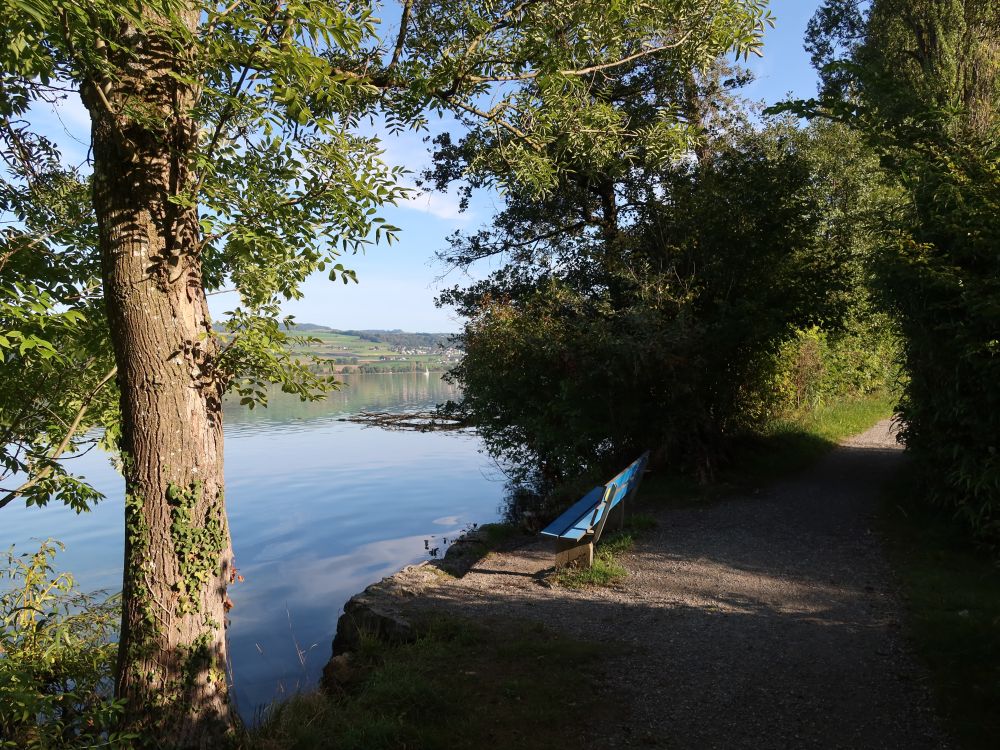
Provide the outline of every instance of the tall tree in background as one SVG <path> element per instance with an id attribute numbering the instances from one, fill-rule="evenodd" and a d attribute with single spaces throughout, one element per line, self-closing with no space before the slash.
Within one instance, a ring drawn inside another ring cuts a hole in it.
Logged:
<path id="1" fill-rule="evenodd" d="M 399 27 L 383 44 L 369 3 L 133 1 L 3 0 L 6 24 L 0 34 L 0 132 L 7 169 L 1 205 L 11 218 L 2 240 L 4 369 L 57 376 L 31 384 L 1 385 L 5 472 L 28 472 L 27 480 L 6 490 L 2 504 L 19 497 L 39 505 L 56 496 L 81 510 L 97 495 L 57 461 L 77 446 L 86 427 L 102 425 L 118 448 L 126 484 L 126 552 L 117 688 L 134 725 L 161 746 L 215 745 L 232 724 L 225 674 L 226 587 L 235 575 L 223 496 L 221 397 L 230 388 L 252 402 L 267 381 L 309 398 L 324 385 L 288 356 L 278 321 L 280 299 L 297 296 L 301 282 L 317 269 L 348 278 L 336 255 L 396 230 L 377 219 L 378 206 L 399 196 L 398 173 L 381 165 L 377 141 L 357 135 L 357 119 L 384 105 L 391 128 L 420 124 L 428 107 L 486 122 L 493 163 L 507 164 L 506 179 L 545 193 L 577 153 L 618 155 L 666 139 L 678 128 L 669 113 L 649 132 L 635 132 L 626 119 L 586 93 L 605 74 L 639 59 L 710 59 L 727 49 L 743 53 L 759 48 L 767 0 L 679 0 L 450 3 L 403 0 Z M 30 130 L 30 106 L 67 88 L 78 91 L 91 118 L 92 176 L 62 166 L 52 144 Z M 209 321 L 206 293 L 233 283 L 242 299 L 227 321 L 228 338 L 218 336 Z"/>
<path id="2" fill-rule="evenodd" d="M 605 471 L 628 455 L 648 448 L 673 467 L 690 469 L 708 477 L 726 456 L 728 437 L 759 427 L 785 407 L 774 387 L 779 353 L 802 329 L 818 325 L 837 333 L 850 313 L 854 332 L 876 333 L 867 312 L 861 259 L 869 248 L 863 238 L 871 212 L 887 204 L 868 182 L 873 166 L 841 128 L 814 127 L 804 131 L 779 121 L 759 131 L 745 124 L 694 146 L 703 156 L 636 168 L 614 179 L 612 210 L 601 212 L 599 198 L 571 182 L 545 201 L 511 200 L 489 228 L 456 239 L 449 256 L 458 265 L 503 252 L 505 265 L 482 282 L 448 291 L 441 297 L 469 319 L 463 331 L 464 359 L 451 373 L 463 385 L 463 404 L 491 452 L 512 470 L 512 477 L 544 492 L 589 470 Z M 889 353 L 891 345 L 845 374 L 841 396 L 851 397 L 884 387 L 892 368 L 874 360 Z M 874 335 L 861 348 L 875 350 Z"/>
<path id="3" fill-rule="evenodd" d="M 598 150 L 572 152 L 559 140 L 544 145 L 559 150 L 563 167 L 544 196 L 511 178 L 512 169 L 488 124 L 471 121 L 465 138 L 439 137 L 436 164 L 427 176 L 439 188 L 465 178 L 467 189 L 499 183 L 507 187 L 505 207 L 485 229 L 455 236 L 443 260 L 462 269 L 486 258 L 502 259 L 502 267 L 483 282 L 449 290 L 440 298 L 469 319 L 462 334 L 466 355 L 452 375 L 463 387 L 463 404 L 491 450 L 518 480 L 532 479 L 543 492 L 563 480 L 648 447 L 708 475 L 725 452 L 724 437 L 758 422 L 774 405 L 760 400 L 778 349 L 802 327 L 838 324 L 847 308 L 861 304 L 862 215 L 876 204 L 862 187 L 873 166 L 843 129 L 818 128 L 802 134 L 785 122 L 752 125 L 752 106 L 738 98 L 747 73 L 703 47 L 694 54 L 636 60 L 588 78 L 578 108 L 602 113 L 606 121 L 627 121 L 635 135 Z"/>
<path id="4" fill-rule="evenodd" d="M 1000 538 L 1000 351 L 997 335 L 1000 326 L 1000 226 L 996 218 L 1000 209 L 1000 4 L 994 0 L 875 0 L 862 11 L 853 1 L 828 0 L 811 22 L 807 42 L 825 83 L 821 98 L 797 105 L 800 112 L 842 120 L 863 134 L 882 156 L 883 167 L 909 195 L 909 211 L 891 218 L 883 227 L 885 240 L 877 260 L 877 280 L 885 306 L 900 319 L 909 378 L 900 410 L 907 447 L 919 457 L 933 498 L 953 509 L 980 533 L 995 539 Z"/>

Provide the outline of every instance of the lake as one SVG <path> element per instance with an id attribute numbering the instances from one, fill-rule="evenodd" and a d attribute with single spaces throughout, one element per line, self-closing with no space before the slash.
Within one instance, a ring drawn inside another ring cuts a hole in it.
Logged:
<path id="1" fill-rule="evenodd" d="M 305 403 L 276 390 L 265 409 L 248 410 L 235 403 L 226 404 L 226 496 L 237 566 L 245 581 L 229 587 L 234 606 L 228 631 L 236 702 L 245 719 L 274 698 L 314 684 L 328 658 L 336 621 L 347 599 L 371 583 L 429 555 L 425 548 L 441 547 L 470 524 L 494 521 L 500 513 L 504 480 L 470 432 L 394 432 L 338 421 L 341 416 L 365 410 L 403 411 L 426 409 L 459 396 L 458 390 L 435 374 L 345 375 L 346 386 L 323 401 Z M 29 509 L 11 506 L 0 511 L 4 542 L 26 552 L 36 545 L 31 539 L 52 537 L 66 543 L 67 550 L 56 558 L 59 569 L 72 571 L 82 589 L 120 589 L 123 552 L 123 481 L 97 451 L 73 460 L 72 465 L 108 497 L 94 511 L 78 516 L 62 506 Z"/>

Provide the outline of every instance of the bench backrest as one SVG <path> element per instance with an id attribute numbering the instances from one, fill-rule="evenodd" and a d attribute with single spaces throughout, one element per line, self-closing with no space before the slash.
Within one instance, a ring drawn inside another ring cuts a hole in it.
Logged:
<path id="1" fill-rule="evenodd" d="M 604 485 L 596 487 L 575 503 L 540 533 L 546 535 L 560 537 L 574 529 L 572 533 L 576 537 L 586 534 L 593 534 L 598 539 L 610 510 L 625 500 L 637 490 L 649 458 L 648 451 Z"/>
<path id="2" fill-rule="evenodd" d="M 640 483 L 649 457 L 649 452 L 647 451 L 620 473 L 610 480 L 605 486 L 609 487 L 615 485 L 615 494 L 611 502 L 612 507 L 625 498 L 629 494 L 635 491 Z"/>
<path id="3" fill-rule="evenodd" d="M 594 531 L 595 541 L 600 537 L 606 520 L 611 509 L 632 496 L 637 490 L 642 478 L 650 453 L 647 451 L 607 483 L 603 501 L 595 510 L 589 527 Z"/>

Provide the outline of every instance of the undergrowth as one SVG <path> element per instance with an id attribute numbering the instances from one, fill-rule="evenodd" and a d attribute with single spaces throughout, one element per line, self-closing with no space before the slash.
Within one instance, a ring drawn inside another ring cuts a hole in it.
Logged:
<path id="1" fill-rule="evenodd" d="M 5 562 L 0 568 L 0 747 L 20 750 L 94 747 L 129 748 L 134 737 L 115 731 L 124 705 L 111 697 L 120 609 L 118 597 L 82 594 L 69 574 L 57 572 L 53 559 L 63 547 L 58 541 L 42 541 L 37 552 L 17 553 L 12 546 L 7 552 Z"/>
<path id="2" fill-rule="evenodd" d="M 242 743 L 247 750 L 284 750 L 335 747 L 339 750 L 459 749 L 503 746 L 541 750 L 581 741 L 584 725 L 596 725 L 615 710 L 614 699 L 598 698 L 597 662 L 607 646 L 578 641 L 534 624 L 515 622 L 474 623 L 459 618 L 438 618 L 415 643 L 392 645 L 369 639 L 351 663 L 358 677 L 338 696 L 315 692 L 299 695 L 271 707 L 257 727 L 246 732 Z"/>
<path id="3" fill-rule="evenodd" d="M 966 526 L 927 503 L 912 468 L 885 496 L 881 514 L 881 525 L 902 592 L 907 616 L 907 634 L 915 651 L 927 666 L 939 709 L 951 733 L 965 750 L 994 749 L 1000 734 L 1000 605 L 1000 569 L 990 550 L 970 548 Z"/>

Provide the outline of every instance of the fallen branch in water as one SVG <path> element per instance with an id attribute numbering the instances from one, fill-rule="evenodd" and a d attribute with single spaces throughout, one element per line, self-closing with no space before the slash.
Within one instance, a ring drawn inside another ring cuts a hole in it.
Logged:
<path id="1" fill-rule="evenodd" d="M 392 430 L 412 430 L 422 432 L 456 430 L 466 428 L 470 426 L 466 419 L 447 416 L 435 411 L 419 412 L 392 413 L 388 412 L 361 412 L 355 415 L 339 418 L 338 421 L 349 422 Z"/>

